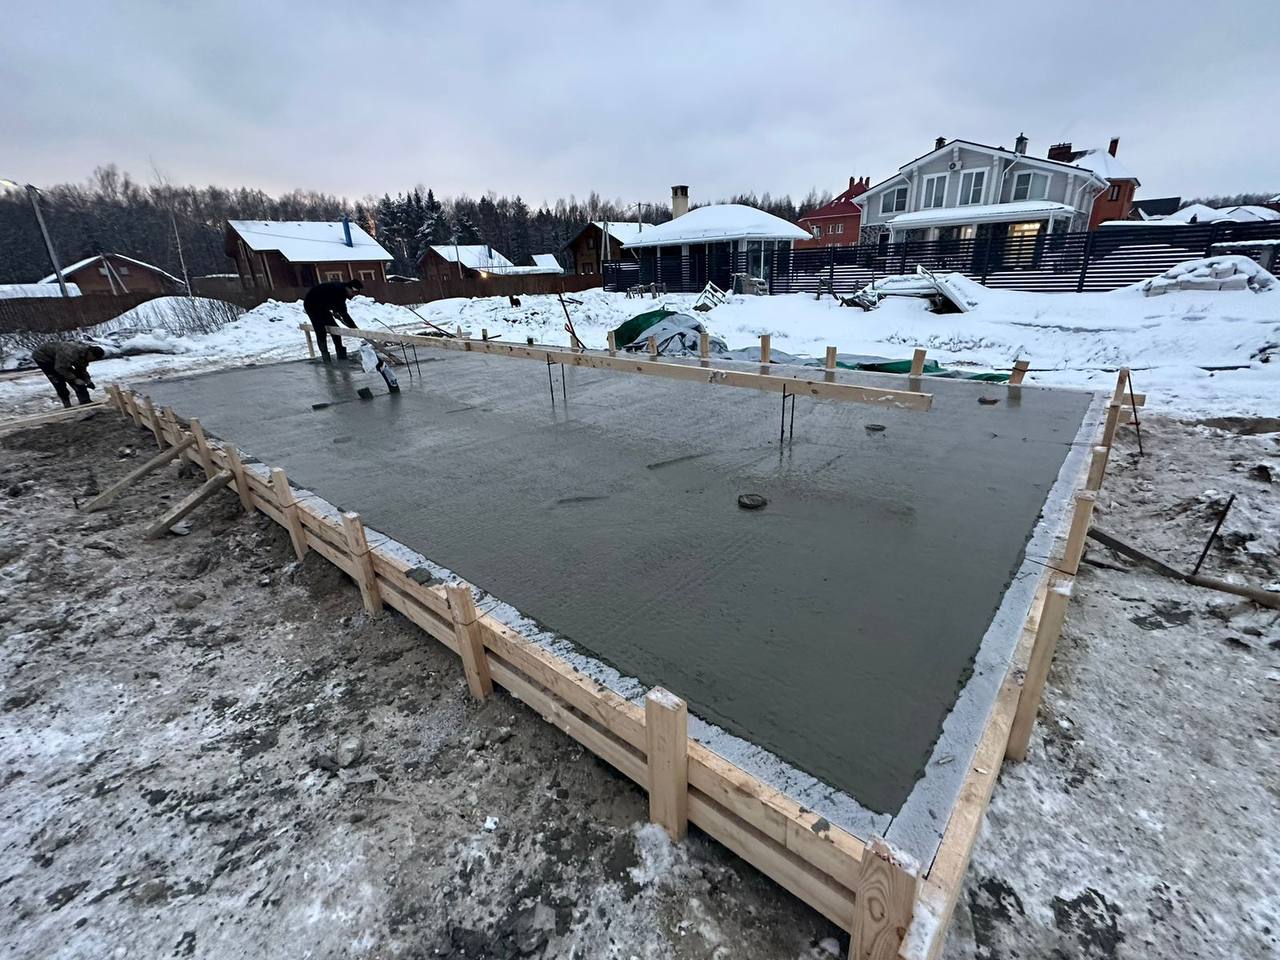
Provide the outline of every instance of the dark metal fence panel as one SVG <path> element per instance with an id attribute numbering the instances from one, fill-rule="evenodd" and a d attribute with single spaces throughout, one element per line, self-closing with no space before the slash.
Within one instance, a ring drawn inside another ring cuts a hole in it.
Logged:
<path id="1" fill-rule="evenodd" d="M 1042 292 L 1099 292 L 1112 290 L 1153 277 L 1184 260 L 1208 256 L 1213 243 L 1250 239 L 1280 239 L 1280 222 L 1230 223 L 1165 226 L 1152 224 L 1105 228 L 1097 231 L 1040 235 L 1032 237 L 989 237 L 929 241 L 911 240 L 889 245 L 869 244 L 795 250 L 775 255 L 770 262 L 770 293 L 815 293 L 820 289 L 833 289 L 846 295 L 885 275 L 914 272 L 918 265 L 936 273 L 958 272 L 989 287 Z M 709 279 L 727 289 L 733 273 L 748 271 L 746 253 L 721 254 L 714 262 L 675 256 L 640 261 L 607 261 L 603 273 L 605 289 L 620 291 L 640 283 L 663 282 L 669 292 L 699 292 Z"/>

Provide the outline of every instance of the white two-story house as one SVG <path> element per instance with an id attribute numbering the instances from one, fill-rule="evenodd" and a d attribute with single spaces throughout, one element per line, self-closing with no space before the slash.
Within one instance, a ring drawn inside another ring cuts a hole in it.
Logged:
<path id="1" fill-rule="evenodd" d="M 903 165 L 895 175 L 871 187 L 854 201 L 862 208 L 862 242 L 884 242 L 911 240 L 939 240 L 1002 236 L 1012 239 L 1030 239 L 1042 234 L 1087 229 L 1095 199 L 1109 189 L 1109 180 L 1087 166 L 1027 156 L 1027 137 L 1019 135 L 1013 150 L 968 141 L 939 138 L 931 151 Z"/>

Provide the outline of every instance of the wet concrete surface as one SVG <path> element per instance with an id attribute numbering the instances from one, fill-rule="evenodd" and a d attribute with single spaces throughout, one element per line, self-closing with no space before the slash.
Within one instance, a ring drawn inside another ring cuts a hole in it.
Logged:
<path id="1" fill-rule="evenodd" d="M 432 356 L 398 396 L 387 396 L 379 376 L 307 361 L 226 371 L 147 385 L 147 393 L 264 462 L 285 467 L 293 484 L 306 487 L 518 608 L 623 672 L 686 697 L 692 711 L 847 793 L 873 811 L 896 813 L 919 776 L 1006 586 L 1090 402 L 1086 393 L 925 380 L 935 404 L 927 414 L 838 401 L 796 400 L 794 439 L 779 443 L 780 395 L 580 368 L 555 372 L 555 404 L 548 391 L 547 367 L 531 361 L 453 353 Z M 740 509 L 737 498 L 748 491 L 768 498 L 762 510 Z M 904 388 L 907 378 L 854 378 L 840 378 Z M 362 385 L 376 389 L 375 400 L 356 399 Z"/>

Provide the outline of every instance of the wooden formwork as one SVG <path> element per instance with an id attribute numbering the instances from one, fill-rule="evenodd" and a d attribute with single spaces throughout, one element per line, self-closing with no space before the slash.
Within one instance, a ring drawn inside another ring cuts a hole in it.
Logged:
<path id="1" fill-rule="evenodd" d="M 491 616 L 477 613 L 469 585 L 422 582 L 393 540 L 369 546 L 358 514 L 328 515 L 313 497 L 298 498 L 283 469 L 247 463 L 228 439 L 206 438 L 197 421 L 180 421 L 169 408 L 157 411 L 149 399 L 114 385 L 109 389 L 112 405 L 206 473 L 208 481 L 235 490 L 245 510 L 261 512 L 286 529 L 299 559 L 312 550 L 354 579 L 370 612 L 391 606 L 461 658 L 471 694 L 484 699 L 499 685 L 648 792 L 652 818 L 678 840 L 690 822 L 851 934 L 850 958 L 922 960 L 938 957 L 982 819 L 1004 757 L 1023 757 L 1084 541 L 1093 494 L 1101 480 L 1119 416 L 1120 386 L 1110 407 L 1104 437 L 1078 478 L 1074 513 L 1055 538 L 1055 560 L 1045 567 L 1029 615 L 932 863 L 921 866 L 895 851 L 883 837 L 855 837 L 687 736 L 685 702 L 663 689 L 651 690 L 642 705 L 627 700 Z M 593 367 L 606 353 L 556 351 Z M 872 391 L 875 402 L 921 408 L 883 391 Z M 489 342 L 496 353 L 528 356 L 522 346 Z M 641 364 L 696 371 L 700 368 L 626 359 L 620 370 Z M 479 341 L 460 341 L 453 349 L 485 348 Z M 763 374 L 757 389 L 776 389 Z"/>

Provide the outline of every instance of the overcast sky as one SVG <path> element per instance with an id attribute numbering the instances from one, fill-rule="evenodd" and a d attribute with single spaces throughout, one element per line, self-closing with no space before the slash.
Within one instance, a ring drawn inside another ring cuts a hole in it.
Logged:
<path id="1" fill-rule="evenodd" d="M 1280 190 L 1280 138 L 1276 94 L 1280 78 L 1280 0 L 1021 3 L 843 2 L 702 3 L 624 2 L 293 3 L 276 0 L 201 3 L 54 2 L 0 14 L 0 176 L 43 184 L 84 178 L 97 165 L 113 162 L 146 181 L 156 168 L 173 182 L 323 190 L 352 198 L 425 184 L 442 194 L 520 193 L 530 204 L 591 190 L 629 201 L 665 199 L 672 183 L 689 183 L 695 203 L 743 191 L 804 194 L 812 187 L 839 191 L 853 175 L 882 179 L 944 135 L 1009 146 L 1022 130 L 1039 157 L 1057 140 L 1100 146 L 1119 135 L 1120 155 L 1141 180 L 1140 197 Z"/>

